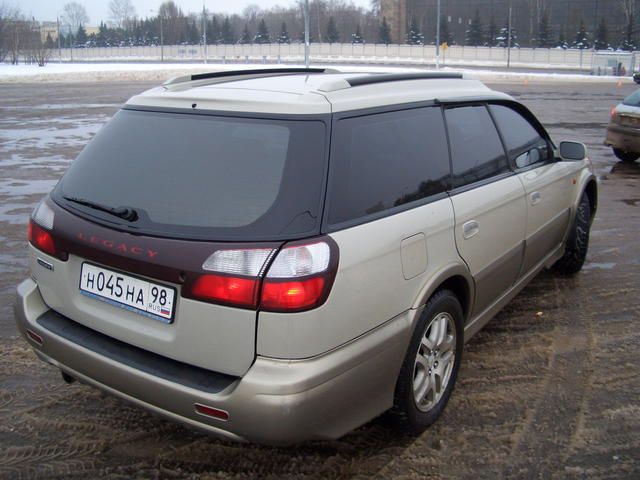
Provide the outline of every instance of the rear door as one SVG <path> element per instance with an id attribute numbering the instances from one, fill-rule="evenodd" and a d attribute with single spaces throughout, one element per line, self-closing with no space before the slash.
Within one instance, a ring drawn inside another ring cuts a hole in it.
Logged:
<path id="1" fill-rule="evenodd" d="M 477 315 L 489 306 L 517 280 L 520 270 L 524 247 L 524 238 L 526 211 L 523 186 L 510 168 L 500 139 L 486 105 L 465 105 L 446 108 L 445 115 L 450 141 L 453 177 L 453 188 L 451 195 L 455 213 L 455 240 L 459 253 L 468 265 L 476 285 L 476 295 L 473 315 Z"/>
<path id="2" fill-rule="evenodd" d="M 524 110 L 518 111 L 518 105 L 491 105 L 490 109 L 501 134 L 510 159 L 525 190 L 526 196 L 526 219 L 525 252 L 522 268 L 523 275 L 534 268 L 562 242 L 570 217 L 572 189 L 572 175 L 574 171 L 570 162 L 555 162 L 552 145 L 546 133 L 530 114 Z"/>

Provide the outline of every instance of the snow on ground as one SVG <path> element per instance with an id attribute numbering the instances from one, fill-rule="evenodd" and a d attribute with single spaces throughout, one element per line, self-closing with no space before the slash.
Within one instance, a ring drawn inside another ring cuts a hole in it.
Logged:
<path id="1" fill-rule="evenodd" d="M 16 65 L 0 64 L 0 83 L 12 83 L 27 82 L 31 83 L 48 82 L 126 81 L 162 81 L 175 76 L 215 71 L 263 68 L 292 67 L 303 66 L 292 64 L 282 65 L 255 63 L 251 64 L 191 63 L 125 63 L 50 63 L 43 67 L 32 65 Z M 632 79 L 628 77 L 596 76 L 585 74 L 573 74 L 538 72 L 517 72 L 502 70 L 483 70 L 446 67 L 442 71 L 463 73 L 466 77 L 493 82 L 520 82 L 524 81 L 547 82 L 631 83 Z M 424 71 L 424 68 L 387 66 L 378 64 L 354 64 L 342 63 L 338 66 L 330 64 L 323 65 L 314 63 L 312 67 L 324 67 L 353 72 L 407 72 Z"/>

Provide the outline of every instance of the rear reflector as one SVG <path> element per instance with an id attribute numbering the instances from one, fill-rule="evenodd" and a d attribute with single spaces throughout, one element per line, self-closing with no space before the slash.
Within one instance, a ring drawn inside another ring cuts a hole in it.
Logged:
<path id="1" fill-rule="evenodd" d="M 226 411 L 197 403 L 194 403 L 195 411 L 199 414 L 218 419 L 219 420 L 226 421 L 229 419 L 229 415 Z"/>
<path id="2" fill-rule="evenodd" d="M 190 289 L 191 295 L 196 298 L 216 303 L 246 307 L 256 307 L 257 305 L 259 282 L 259 278 L 242 278 L 229 276 L 210 274 L 206 274 L 197 278 Z"/>
<path id="3" fill-rule="evenodd" d="M 40 346 L 44 345 L 43 344 L 43 340 L 41 336 L 29 329 L 27 329 L 26 332 L 28 337 L 35 343 Z"/>

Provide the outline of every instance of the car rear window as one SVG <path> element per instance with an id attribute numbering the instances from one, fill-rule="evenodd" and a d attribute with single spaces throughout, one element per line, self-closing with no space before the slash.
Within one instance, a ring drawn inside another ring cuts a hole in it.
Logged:
<path id="1" fill-rule="evenodd" d="M 129 110 L 121 110 L 94 138 L 75 161 L 56 189 L 54 199 L 64 205 L 111 222 L 121 222 L 117 217 L 104 217 L 104 213 L 66 201 L 63 197 L 74 197 L 112 207 L 130 207 L 138 213 L 139 219 L 131 224 L 122 221 L 120 226 L 162 236 L 203 237 L 218 240 L 272 240 L 318 233 L 325 162 L 325 127 L 322 121 L 290 121 Z"/>
<path id="2" fill-rule="evenodd" d="M 629 106 L 640 107 L 640 89 L 638 90 L 637 90 L 632 94 L 625 98 L 622 103 L 625 105 Z"/>

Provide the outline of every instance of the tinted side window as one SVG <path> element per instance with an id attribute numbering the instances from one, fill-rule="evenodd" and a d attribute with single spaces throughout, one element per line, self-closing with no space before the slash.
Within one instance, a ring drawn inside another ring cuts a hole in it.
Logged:
<path id="1" fill-rule="evenodd" d="M 508 171 L 509 167 L 502 144 L 489 113 L 484 106 L 466 106 L 450 108 L 445 111 L 450 140 L 453 166 L 453 179 L 454 187 L 458 187 L 488 178 Z"/>
<path id="2" fill-rule="evenodd" d="M 508 152 L 509 158 L 514 161 L 517 167 L 522 168 L 539 162 L 548 160 L 552 152 L 546 139 L 542 137 L 533 125 L 519 113 L 511 108 L 503 105 L 491 105 L 490 107 L 498 128 L 502 134 L 503 139 Z"/>
<path id="3" fill-rule="evenodd" d="M 449 187 L 450 171 L 445 129 L 441 110 L 437 106 L 396 112 L 392 112 L 340 120 L 334 129 L 333 148 L 331 164 L 329 223 L 334 224 L 366 216 L 446 191 Z"/>

